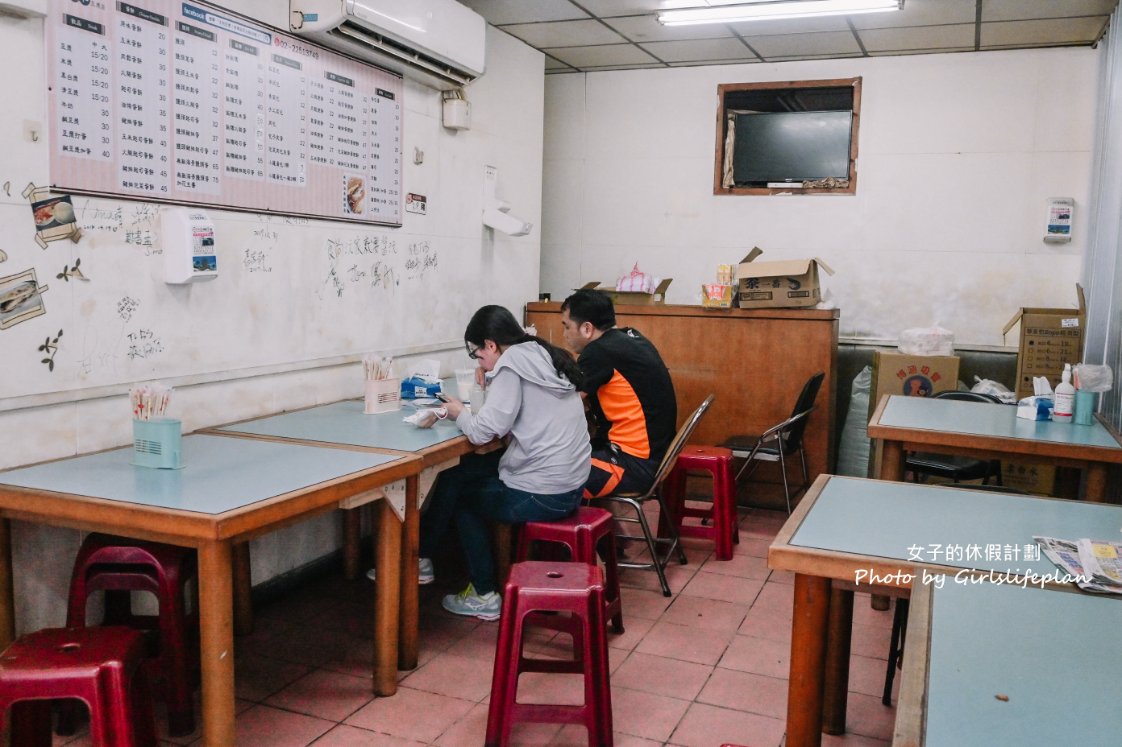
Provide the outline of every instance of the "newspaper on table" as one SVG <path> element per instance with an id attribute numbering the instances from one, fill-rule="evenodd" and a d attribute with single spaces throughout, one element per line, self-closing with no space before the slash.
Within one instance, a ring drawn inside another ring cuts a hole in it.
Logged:
<path id="1" fill-rule="evenodd" d="M 1074 541 L 1049 537 L 1035 536 L 1034 540 L 1038 543 L 1045 554 L 1056 566 L 1073 577 L 1078 587 L 1090 592 L 1122 594 L 1122 544 L 1084 538 Z"/>

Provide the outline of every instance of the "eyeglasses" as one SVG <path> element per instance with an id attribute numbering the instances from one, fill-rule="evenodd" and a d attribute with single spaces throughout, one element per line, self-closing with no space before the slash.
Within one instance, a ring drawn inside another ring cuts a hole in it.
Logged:
<path id="1" fill-rule="evenodd" d="M 474 360 L 478 360 L 480 358 L 479 353 L 480 347 L 474 347 L 469 343 L 465 343 L 466 350 L 469 358 Z"/>

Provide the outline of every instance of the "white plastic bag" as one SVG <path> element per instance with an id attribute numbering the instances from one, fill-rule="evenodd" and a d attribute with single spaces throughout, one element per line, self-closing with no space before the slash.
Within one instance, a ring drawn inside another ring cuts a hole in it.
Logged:
<path id="1" fill-rule="evenodd" d="M 653 293 L 661 280 L 641 271 L 636 263 L 630 273 L 621 277 L 617 282 L 616 291 L 623 291 L 649 293 Z"/>
<path id="2" fill-rule="evenodd" d="M 953 332 L 936 325 L 928 328 L 913 328 L 905 330 L 900 334 L 898 346 L 900 352 L 907 355 L 953 355 L 954 351 L 953 341 L 954 337 Z"/>
<path id="3" fill-rule="evenodd" d="M 1016 403 L 1016 394 L 999 382 L 988 379 L 982 379 L 975 375 L 974 377 L 975 383 L 971 389 L 971 392 L 987 394 L 994 396 L 1006 404 Z"/>

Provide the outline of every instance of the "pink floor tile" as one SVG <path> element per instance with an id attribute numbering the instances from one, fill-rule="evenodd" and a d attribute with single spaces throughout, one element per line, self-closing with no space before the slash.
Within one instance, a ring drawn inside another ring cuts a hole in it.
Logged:
<path id="1" fill-rule="evenodd" d="M 287 710 L 316 716 L 338 722 L 342 721 L 374 698 L 371 677 L 357 677 L 326 670 L 317 670 L 300 679 L 267 699 L 264 704 Z"/>
<path id="2" fill-rule="evenodd" d="M 248 654 L 236 656 L 235 673 L 235 687 L 237 697 L 252 701 L 260 701 L 285 687 L 309 672 L 311 668 L 303 665 L 257 655 Z"/>
<path id="3" fill-rule="evenodd" d="M 888 610 L 874 610 L 871 605 L 871 596 L 864 594 L 854 594 L 853 622 L 857 623 L 891 628 L 893 617 L 893 609 L 892 605 Z"/>
<path id="4" fill-rule="evenodd" d="M 698 572 L 682 590 L 681 594 L 687 596 L 701 597 L 748 605 L 752 603 L 764 585 L 763 580 L 742 578 L 738 577 L 706 572 Z"/>
<path id="5" fill-rule="evenodd" d="M 669 623 L 659 622 L 654 625 L 651 630 L 635 649 L 637 652 L 678 659 L 701 664 L 714 665 L 721 659 L 735 634 L 728 631 L 712 631 L 701 637 L 694 628 Z"/>
<path id="6" fill-rule="evenodd" d="M 612 674 L 612 685 L 687 700 L 694 700 L 708 680 L 713 667 L 664 657 L 635 652 Z"/>
<path id="7" fill-rule="evenodd" d="M 620 586 L 636 589 L 641 589 L 661 593 L 661 587 L 656 573 L 652 570 L 620 568 Z M 687 585 L 696 572 L 697 566 L 683 566 L 672 560 L 665 570 L 668 583 L 673 594 L 678 592 Z"/>
<path id="8" fill-rule="evenodd" d="M 883 692 L 887 663 L 885 659 L 875 659 L 851 655 L 849 675 L 849 691 L 874 696 L 880 698 Z M 899 670 L 895 679 L 899 682 Z"/>
<path id="9" fill-rule="evenodd" d="M 613 687 L 612 697 L 613 707 L 613 731 L 656 741 L 666 741 L 676 727 L 689 706 L 691 702 L 619 687 Z"/>
<path id="10" fill-rule="evenodd" d="M 666 597 L 659 591 L 651 591 L 623 587 L 621 591 L 621 598 L 626 627 L 628 618 L 641 618 L 649 620 L 658 620 L 672 602 L 673 597 Z"/>
<path id="11" fill-rule="evenodd" d="M 792 588 L 788 585 L 772 582 L 765 583 L 753 604 L 753 609 L 765 609 L 782 615 L 789 620 L 792 616 L 794 596 Z"/>
<path id="12" fill-rule="evenodd" d="M 739 543 L 734 545 L 734 557 L 746 556 L 762 558 L 766 559 L 769 547 L 772 541 L 771 537 L 764 538 L 747 535 L 742 528 L 741 533 L 741 539 Z"/>
<path id="13" fill-rule="evenodd" d="M 587 729 L 583 726 L 571 725 L 565 725 L 550 743 L 550 747 L 587 747 L 588 743 Z M 614 747 L 661 747 L 662 742 L 649 740 L 621 733 L 617 731 L 613 734 Z"/>
<path id="14" fill-rule="evenodd" d="M 693 703 L 670 739 L 672 744 L 684 747 L 712 747 L 729 742 L 756 747 L 779 747 L 785 731 L 785 721 L 736 710 L 726 709 L 699 703 Z"/>
<path id="15" fill-rule="evenodd" d="M 701 571 L 725 575 L 729 575 L 762 580 L 766 580 L 771 572 L 767 565 L 766 558 L 760 556 L 741 554 L 734 554 L 731 560 L 723 561 L 717 560 L 715 556 L 708 559 L 701 567 Z"/>
<path id="16" fill-rule="evenodd" d="M 480 745 L 484 743 L 488 716 L 488 706 L 480 704 L 476 706 L 463 718 L 432 743 L 440 747 L 463 747 L 467 745 Z M 513 746 L 549 745 L 560 730 L 560 726 L 555 724 L 515 723 L 511 731 L 511 742 Z"/>
<path id="17" fill-rule="evenodd" d="M 787 696 L 788 683 L 786 679 L 774 678 L 747 672 L 742 672 L 718 667 L 713 672 L 709 680 L 696 699 L 698 702 L 721 707 L 754 713 L 782 720 L 786 720 Z"/>
<path id="18" fill-rule="evenodd" d="M 405 678 L 404 682 L 411 688 L 471 701 L 480 701 L 489 694 L 493 669 L 493 663 L 445 652 L 437 656 Z"/>
<path id="19" fill-rule="evenodd" d="M 822 734 L 822 747 L 890 747 L 890 741 L 871 738 L 853 734 L 848 734 L 837 736 Z"/>
<path id="20" fill-rule="evenodd" d="M 878 625 L 867 625 L 854 623 L 852 627 L 851 646 L 851 654 L 874 658 L 887 659 L 891 630 Z"/>
<path id="21" fill-rule="evenodd" d="M 701 630 L 737 630 L 750 609 L 748 605 L 682 594 L 676 597 L 673 603 L 662 616 L 661 621 L 691 626 Z"/>
<path id="22" fill-rule="evenodd" d="M 876 739 L 891 739 L 893 733 L 896 712 L 895 708 L 884 706 L 879 696 L 870 696 L 851 692 L 848 696 L 846 732 Z"/>
<path id="23" fill-rule="evenodd" d="M 624 607 L 624 622 L 625 632 L 616 635 L 609 627 L 608 640 L 608 645 L 612 648 L 627 650 L 633 649 L 646 634 L 654 624 L 654 620 L 631 616 L 629 608 Z"/>
<path id="24" fill-rule="evenodd" d="M 399 686 L 397 693 L 392 697 L 376 699 L 348 718 L 344 723 L 356 727 L 429 743 L 433 742 L 459 720 L 468 714 L 476 704 L 473 702 Z"/>
<path id="25" fill-rule="evenodd" d="M 781 641 L 789 644 L 791 639 L 791 615 L 753 606 L 738 629 L 739 634 Z"/>
<path id="26" fill-rule="evenodd" d="M 737 635 L 718 664 L 722 668 L 731 669 L 778 678 L 787 679 L 789 671 L 790 645 L 784 642 L 741 635 Z"/>
<path id="27" fill-rule="evenodd" d="M 314 742 L 314 747 L 425 747 L 425 743 L 370 731 L 346 725 L 340 724 Z"/>
<path id="28" fill-rule="evenodd" d="M 236 734 L 238 747 L 304 747 L 333 728 L 334 722 L 282 710 L 262 705 L 258 705 L 237 716 L 236 721 Z"/>

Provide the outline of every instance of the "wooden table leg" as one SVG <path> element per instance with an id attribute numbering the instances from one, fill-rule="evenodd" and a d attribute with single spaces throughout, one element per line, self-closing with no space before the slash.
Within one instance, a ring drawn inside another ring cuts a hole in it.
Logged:
<path id="1" fill-rule="evenodd" d="M 389 696 L 395 694 L 397 687 L 398 634 L 400 603 L 401 564 L 400 559 L 402 532 L 402 526 L 388 500 L 380 500 L 374 504 L 379 512 L 378 535 L 376 550 L 375 617 L 375 632 L 373 669 L 374 691 L 378 696 Z"/>
<path id="2" fill-rule="evenodd" d="M 1107 489 L 1107 465 L 1100 463 L 1089 463 L 1083 471 L 1083 499 L 1092 502 L 1105 502 Z"/>
<path id="3" fill-rule="evenodd" d="M 360 570 L 361 550 L 361 507 L 343 510 L 343 558 L 344 564 L 343 575 L 346 580 L 353 580 L 357 578 Z"/>
<path id="4" fill-rule="evenodd" d="M 10 519 L 0 519 L 0 649 L 6 648 L 15 638 L 14 586 Z"/>
<path id="5" fill-rule="evenodd" d="M 852 626 L 852 616 L 854 595 L 852 590 L 832 588 L 830 598 L 823 706 L 823 729 L 826 734 L 841 735 L 845 733 Z"/>
<path id="6" fill-rule="evenodd" d="M 879 441 L 880 461 L 879 480 L 903 481 L 905 474 L 905 460 L 904 451 L 901 443 L 897 441 L 887 441 L 883 439 Z M 871 598 L 871 607 L 876 610 L 881 611 L 889 609 L 890 601 L 886 596 L 874 594 Z"/>
<path id="7" fill-rule="evenodd" d="M 889 441 L 881 440 L 881 461 L 879 473 L 879 480 L 903 481 L 905 472 L 905 461 L 902 443 L 895 441 Z"/>
<path id="8" fill-rule="evenodd" d="M 398 638 L 399 649 L 397 667 L 402 670 L 411 670 L 416 668 L 418 659 L 419 590 L 418 581 L 419 570 L 418 565 L 419 553 L 420 513 L 418 504 L 419 484 L 418 477 L 414 476 L 406 479 L 406 500 L 405 519 L 402 525 L 401 568 L 400 614 Z"/>
<path id="9" fill-rule="evenodd" d="M 824 675 L 827 643 L 827 626 L 830 602 L 830 580 L 796 573 L 794 584 L 794 599 L 787 718 L 787 747 L 821 747 Z"/>
<path id="10" fill-rule="evenodd" d="M 231 569 L 232 553 L 230 543 L 218 541 L 204 544 L 198 548 L 200 640 L 200 654 L 202 686 L 203 743 L 209 747 L 227 747 L 236 743 L 235 718 L 233 611 L 233 597 Z"/>
<path id="11" fill-rule="evenodd" d="M 232 554 L 233 595 L 234 601 L 234 633 L 239 636 L 247 636 L 253 632 L 254 621 L 253 616 L 251 566 L 249 542 L 239 542 L 234 544 Z"/>

